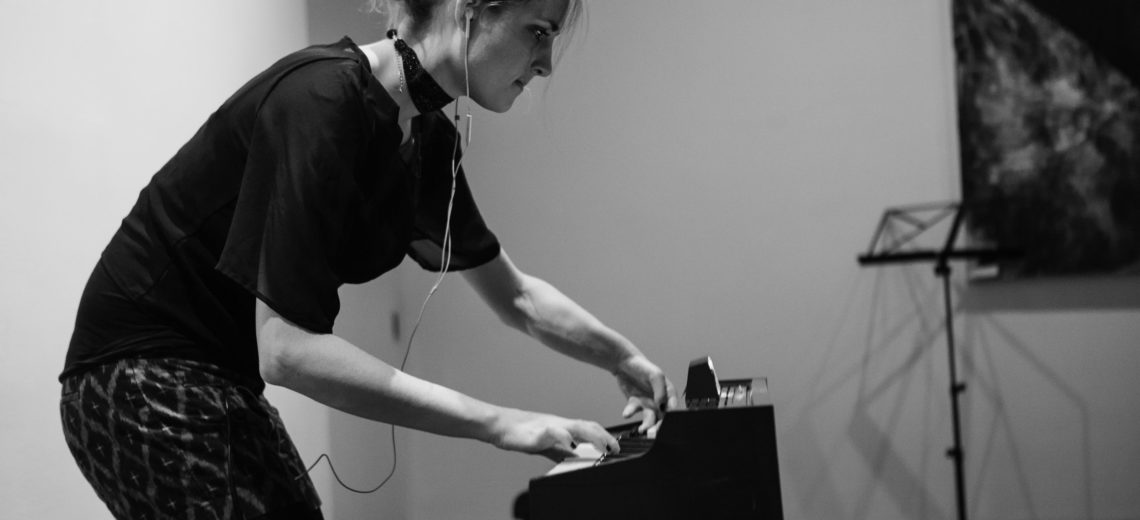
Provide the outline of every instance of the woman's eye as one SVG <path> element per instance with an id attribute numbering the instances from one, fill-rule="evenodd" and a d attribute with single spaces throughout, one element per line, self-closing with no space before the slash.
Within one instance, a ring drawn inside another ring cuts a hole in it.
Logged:
<path id="1" fill-rule="evenodd" d="M 534 37 L 536 41 L 542 41 L 550 37 L 550 33 L 544 29 L 539 28 L 533 30 Z"/>

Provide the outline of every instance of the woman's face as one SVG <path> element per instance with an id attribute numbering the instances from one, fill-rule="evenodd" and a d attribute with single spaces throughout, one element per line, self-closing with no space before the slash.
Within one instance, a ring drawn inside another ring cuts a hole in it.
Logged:
<path id="1" fill-rule="evenodd" d="M 535 76 L 548 76 L 552 71 L 553 41 L 560 31 L 570 0 L 531 0 L 524 3 L 498 7 L 488 7 L 476 12 L 471 22 L 468 62 L 470 85 L 470 98 L 486 109 L 497 112 L 506 112 L 526 85 Z"/>

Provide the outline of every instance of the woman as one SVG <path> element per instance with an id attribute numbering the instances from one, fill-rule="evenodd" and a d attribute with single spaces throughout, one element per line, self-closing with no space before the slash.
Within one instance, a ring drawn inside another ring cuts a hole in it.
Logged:
<path id="1" fill-rule="evenodd" d="M 531 78 L 552 73 L 552 42 L 580 11 L 579 0 L 405 0 L 390 38 L 358 48 L 350 39 L 289 54 L 241 88 L 212 115 L 194 137 L 153 177 L 101 256 L 82 297 L 64 371 L 61 410 L 66 439 L 82 472 L 117 518 L 320 518 L 319 499 L 275 411 L 260 395 L 265 382 L 288 387 L 338 409 L 367 418 L 445 435 L 478 439 L 508 450 L 565 457 L 577 443 L 592 443 L 602 450 L 618 450 L 617 443 L 599 424 L 492 405 L 401 372 L 331 333 L 338 310 L 337 287 L 371 280 L 394 267 L 407 255 L 429 270 L 459 270 L 501 319 L 559 352 L 612 372 L 629 400 L 623 414 L 643 413 L 643 429 L 656 424 L 675 398 L 671 382 L 634 345 L 545 282 L 519 271 L 481 219 L 458 163 L 459 133 L 438 109 L 461 94 L 492 111 L 506 111 Z"/>

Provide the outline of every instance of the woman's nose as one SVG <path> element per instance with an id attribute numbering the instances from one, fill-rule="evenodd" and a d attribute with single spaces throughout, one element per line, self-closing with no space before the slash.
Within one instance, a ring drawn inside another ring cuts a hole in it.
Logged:
<path id="1" fill-rule="evenodd" d="M 553 67 L 552 60 L 552 52 L 549 46 L 545 46 L 537 52 L 538 53 L 532 65 L 532 70 L 536 76 L 548 77 L 552 72 Z"/>

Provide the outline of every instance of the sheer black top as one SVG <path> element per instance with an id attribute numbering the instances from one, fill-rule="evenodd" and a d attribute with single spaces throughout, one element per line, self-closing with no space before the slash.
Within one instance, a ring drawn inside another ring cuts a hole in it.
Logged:
<path id="1" fill-rule="evenodd" d="M 441 112 L 424 114 L 412 120 L 412 138 L 403 146 L 397 122 L 398 106 L 372 75 L 366 56 L 346 37 L 335 44 L 310 47 L 283 58 L 242 87 L 222 105 L 151 180 L 101 256 L 82 297 L 62 377 L 123 357 L 174 356 L 213 363 L 243 382 L 260 389 L 254 322 L 255 297 L 289 320 L 316 333 L 330 333 L 339 309 L 338 286 L 369 281 L 397 266 L 406 254 L 428 270 L 438 270 L 450 187 L 456 129 Z M 480 265 L 498 256 L 500 244 L 481 218 L 462 172 L 457 175 L 452 224 L 451 271 Z"/>

